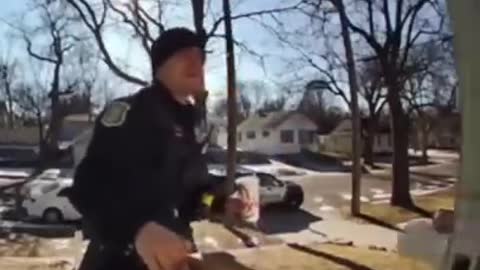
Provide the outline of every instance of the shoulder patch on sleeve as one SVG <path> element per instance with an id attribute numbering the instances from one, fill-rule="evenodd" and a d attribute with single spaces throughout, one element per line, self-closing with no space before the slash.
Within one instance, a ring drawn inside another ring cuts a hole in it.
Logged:
<path id="1" fill-rule="evenodd" d="M 120 101 L 115 101 L 108 105 L 104 112 L 102 117 L 101 120 L 102 125 L 106 126 L 107 127 L 117 127 L 122 125 L 125 121 L 127 114 L 130 109 L 130 105 L 128 103 Z"/>

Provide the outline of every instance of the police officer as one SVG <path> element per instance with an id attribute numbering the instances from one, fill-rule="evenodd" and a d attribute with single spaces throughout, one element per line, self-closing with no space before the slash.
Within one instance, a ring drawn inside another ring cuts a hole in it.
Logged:
<path id="1" fill-rule="evenodd" d="M 110 270 L 114 269 L 137 270 L 179 270 L 188 269 L 186 259 L 193 246 L 191 229 L 189 223 L 194 217 L 200 196 L 205 199 L 205 192 L 212 189 L 202 154 L 201 114 L 195 99 L 204 94 L 204 67 L 205 55 L 202 41 L 195 33 L 183 28 L 174 28 L 165 32 L 152 44 L 151 57 L 154 80 L 152 84 L 133 95 L 118 99 L 107 105 L 96 121 L 93 135 L 85 157 L 79 165 L 76 172 L 70 200 L 82 215 L 91 241 L 80 267 L 81 270 Z M 207 197 L 207 204 L 211 204 L 214 197 Z"/>

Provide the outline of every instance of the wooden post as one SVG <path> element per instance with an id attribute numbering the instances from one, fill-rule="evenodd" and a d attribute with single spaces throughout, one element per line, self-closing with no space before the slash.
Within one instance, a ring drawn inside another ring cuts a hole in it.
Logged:
<path id="1" fill-rule="evenodd" d="M 223 0 L 223 5 L 225 28 L 226 54 L 227 74 L 227 86 L 228 94 L 227 98 L 228 110 L 228 122 L 227 127 L 228 131 L 227 144 L 227 152 L 228 150 L 227 159 L 227 191 L 231 192 L 233 189 L 236 167 L 236 121 L 237 113 L 236 90 L 235 66 L 233 37 L 231 21 L 231 13 L 229 0 Z"/>
<path id="2" fill-rule="evenodd" d="M 347 64 L 351 101 L 350 103 L 352 115 L 352 146 L 353 150 L 352 157 L 352 191 L 351 210 L 351 214 L 355 216 L 360 214 L 361 178 L 361 134 L 360 117 L 358 103 L 358 95 L 359 89 L 357 81 L 355 62 L 353 52 L 348 25 L 347 17 L 344 5 L 343 0 L 332 0 L 332 3 L 336 6 L 341 22 L 342 36 L 344 44 Z"/>

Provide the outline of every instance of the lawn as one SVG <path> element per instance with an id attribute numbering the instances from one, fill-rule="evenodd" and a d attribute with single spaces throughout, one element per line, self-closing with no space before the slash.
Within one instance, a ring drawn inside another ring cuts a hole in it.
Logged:
<path id="1" fill-rule="evenodd" d="M 209 252 L 228 249 L 236 249 L 245 248 L 244 243 L 234 234 L 226 229 L 223 225 L 206 221 L 196 222 L 192 225 L 194 231 L 194 238 L 198 248 L 204 252 Z M 264 235 L 259 232 L 244 228 L 240 231 L 256 238 L 261 246 L 283 243 L 280 239 Z"/>
<path id="2" fill-rule="evenodd" d="M 237 253 L 231 253 L 223 252 L 204 255 L 204 262 L 202 266 L 192 267 L 192 270 L 204 269 L 217 270 L 275 270 L 277 269 L 288 270 L 375 270 L 411 269 L 412 270 L 430 270 L 430 267 L 420 262 L 401 257 L 395 253 L 368 250 L 370 249 L 324 244 L 319 244 L 307 246 L 277 246 L 264 249 L 254 250 Z"/>
<path id="3" fill-rule="evenodd" d="M 448 190 L 420 197 L 414 198 L 415 204 L 418 209 L 414 210 L 391 206 L 388 204 L 380 204 L 362 203 L 361 208 L 361 212 L 365 219 L 375 220 L 381 223 L 384 223 L 389 226 L 395 226 L 399 223 L 405 222 L 415 218 L 426 217 L 421 212 L 423 211 L 432 213 L 441 208 L 448 209 L 453 209 L 455 199 L 453 188 Z M 349 208 L 343 208 L 343 211 L 346 215 L 349 211 Z"/>
<path id="4" fill-rule="evenodd" d="M 319 244 L 307 246 L 292 246 L 278 245 L 260 249 L 252 249 L 236 251 L 219 251 L 203 255 L 203 262 L 192 262 L 190 270 L 274 270 L 278 269 L 285 270 L 394 270 L 398 269 L 421 270 L 430 270 L 431 268 L 421 262 L 401 257 L 395 253 L 379 251 L 374 251 L 364 248 L 359 248 L 326 244 Z M 28 270 L 32 269 L 39 270 L 71 270 L 72 267 L 67 258 L 57 258 L 40 257 L 35 258 L 17 257 L 2 257 L 0 260 L 0 269 L 5 270 Z"/>

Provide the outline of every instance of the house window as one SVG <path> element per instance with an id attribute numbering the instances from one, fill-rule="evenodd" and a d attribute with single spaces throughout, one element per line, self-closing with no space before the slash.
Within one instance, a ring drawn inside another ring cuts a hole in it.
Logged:
<path id="1" fill-rule="evenodd" d="M 238 132 L 237 137 L 238 142 L 241 142 L 242 138 L 242 133 L 240 132 Z"/>
<path id="2" fill-rule="evenodd" d="M 299 143 L 302 144 L 312 144 L 314 140 L 314 133 L 313 131 L 305 130 L 300 130 L 298 131 Z"/>
<path id="3" fill-rule="evenodd" d="M 292 130 L 282 130 L 280 133 L 280 139 L 282 143 L 293 143 L 294 141 L 294 131 Z"/>
<path id="4" fill-rule="evenodd" d="M 246 136 L 248 139 L 255 139 L 256 136 L 255 131 L 247 131 Z"/>
<path id="5" fill-rule="evenodd" d="M 262 136 L 264 137 L 268 137 L 270 134 L 270 132 L 265 130 L 262 132 Z"/>

